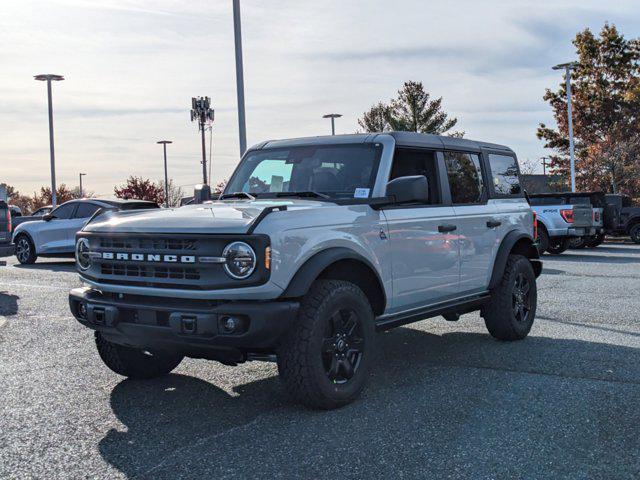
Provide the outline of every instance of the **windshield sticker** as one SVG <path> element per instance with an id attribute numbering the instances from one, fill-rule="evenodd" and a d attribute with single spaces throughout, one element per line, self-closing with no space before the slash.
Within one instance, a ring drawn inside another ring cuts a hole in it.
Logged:
<path id="1" fill-rule="evenodd" d="M 370 189 L 368 188 L 356 188 L 354 192 L 354 198 L 368 198 L 369 196 Z"/>

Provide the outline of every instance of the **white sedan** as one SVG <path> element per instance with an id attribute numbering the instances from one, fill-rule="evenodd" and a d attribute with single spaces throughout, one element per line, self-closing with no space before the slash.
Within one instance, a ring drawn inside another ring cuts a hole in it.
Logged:
<path id="1" fill-rule="evenodd" d="M 33 264 L 39 256 L 46 257 L 60 257 L 73 256 L 75 249 L 75 236 L 98 210 L 132 210 L 158 208 L 158 205 L 152 202 L 137 200 L 116 200 L 80 199 L 66 202 L 42 217 L 42 220 L 23 222 L 15 228 L 13 235 L 16 257 L 21 264 Z"/>

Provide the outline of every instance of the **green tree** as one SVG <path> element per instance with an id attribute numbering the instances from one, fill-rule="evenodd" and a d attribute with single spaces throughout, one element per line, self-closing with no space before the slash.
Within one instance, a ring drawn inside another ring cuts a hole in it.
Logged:
<path id="1" fill-rule="evenodd" d="M 367 111 L 358 122 L 361 128 L 368 132 L 391 131 L 409 131 L 422 133 L 443 134 L 447 132 L 457 124 L 457 119 L 449 117 L 442 109 L 442 97 L 431 99 L 430 93 L 425 90 L 422 82 L 409 81 L 404 83 L 403 87 L 398 92 L 398 96 L 387 104 L 380 102 Z M 462 136 L 463 132 L 453 132 L 454 136 Z"/>
<path id="2" fill-rule="evenodd" d="M 640 192 L 640 101 L 640 40 L 624 38 L 614 25 L 605 24 L 597 37 L 588 28 L 578 33 L 573 41 L 578 58 L 578 64 L 572 73 L 572 107 L 573 111 L 577 188 L 587 190 L 601 190 L 638 196 Z M 570 168 L 566 92 L 564 80 L 555 92 L 547 88 L 544 98 L 552 107 L 557 126 L 553 128 L 541 123 L 537 132 L 538 138 L 544 140 L 545 147 L 555 150 L 550 162 L 551 172 L 568 179 Z"/>

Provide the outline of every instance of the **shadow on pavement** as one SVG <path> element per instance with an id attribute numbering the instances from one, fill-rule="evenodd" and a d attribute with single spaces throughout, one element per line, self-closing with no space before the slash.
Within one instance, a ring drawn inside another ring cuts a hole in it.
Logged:
<path id="1" fill-rule="evenodd" d="M 636 254 L 640 253 L 640 248 L 633 243 L 630 243 L 625 246 L 618 246 L 608 245 L 604 246 L 602 245 L 592 250 L 592 251 L 599 252 L 615 253 L 624 254 Z"/>
<path id="2" fill-rule="evenodd" d="M 408 478 L 422 477 L 575 478 L 621 475 L 631 477 L 640 470 L 637 455 L 640 443 L 636 427 L 640 421 L 637 403 L 640 399 L 640 349 L 576 340 L 531 337 L 522 342 L 497 342 L 488 335 L 476 333 L 431 334 L 404 327 L 378 336 L 378 353 L 367 390 L 360 401 L 336 411 L 315 413 L 288 402 L 276 376 L 237 386 L 231 395 L 214 385 L 197 378 L 176 374 L 152 381 L 123 380 L 112 390 L 110 399 L 112 410 L 127 431 L 111 430 L 98 444 L 103 459 L 128 477 L 159 478 L 364 478 L 397 478 L 400 471 Z M 616 451 L 615 459 L 601 460 L 611 452 Z M 615 389 L 627 389 L 622 396 Z"/>
<path id="3" fill-rule="evenodd" d="M 557 261 L 579 263 L 596 263 L 619 264 L 640 264 L 640 258 L 636 257 L 629 257 L 611 256 L 576 253 L 570 253 L 566 252 L 559 255 L 550 255 L 546 254 L 542 257 L 543 262 L 550 261 Z"/>
<path id="4" fill-rule="evenodd" d="M 37 261 L 36 263 L 30 265 L 17 263 L 13 265 L 16 268 L 28 270 L 47 270 L 55 272 L 74 272 L 76 269 L 74 260 L 66 260 L 64 261 L 47 261 L 41 262 Z"/>
<path id="5" fill-rule="evenodd" d="M 17 300 L 20 298 L 16 295 L 11 294 L 4 292 L 0 292 L 0 315 L 5 316 L 10 316 L 14 315 L 18 313 L 18 307 Z"/>

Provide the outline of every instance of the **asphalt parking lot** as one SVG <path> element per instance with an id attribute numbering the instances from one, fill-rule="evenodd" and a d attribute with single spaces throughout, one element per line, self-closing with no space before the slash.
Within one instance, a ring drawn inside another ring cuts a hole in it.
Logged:
<path id="1" fill-rule="evenodd" d="M 79 284 L 71 262 L 43 261 L 26 268 L 10 259 L 0 273 L 0 478 L 527 478 L 640 478 L 640 246 L 611 242 L 593 250 L 569 251 L 559 257 L 545 257 L 545 271 L 540 280 L 537 322 L 527 340 L 504 344 L 490 338 L 477 314 L 466 315 L 454 324 L 435 318 L 379 335 L 377 363 L 364 396 L 353 405 L 331 412 L 309 411 L 290 403 L 280 388 L 274 364 L 251 362 L 235 368 L 201 360 L 185 360 L 173 374 L 155 381 L 128 381 L 104 368 L 95 350 L 91 331 L 80 326 L 68 313 L 67 290 Z"/>

